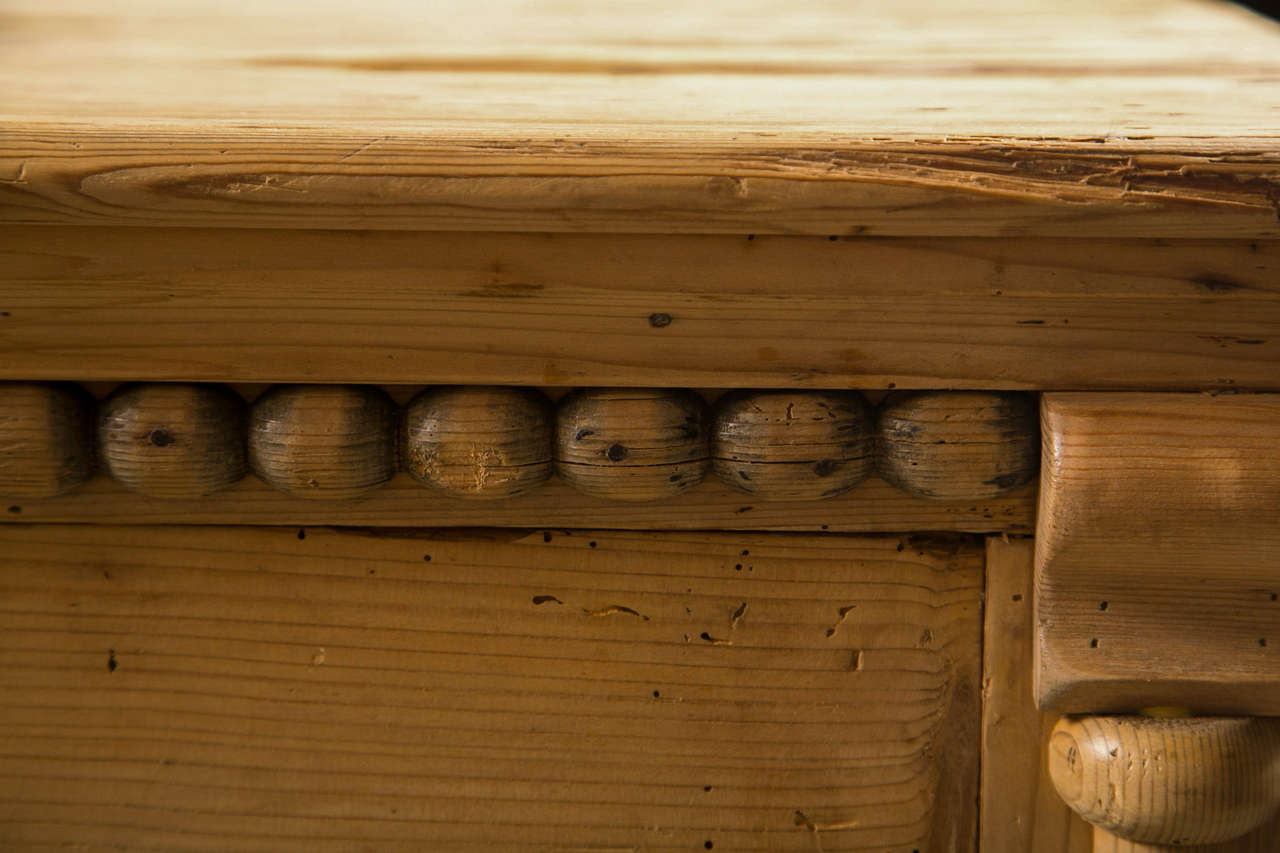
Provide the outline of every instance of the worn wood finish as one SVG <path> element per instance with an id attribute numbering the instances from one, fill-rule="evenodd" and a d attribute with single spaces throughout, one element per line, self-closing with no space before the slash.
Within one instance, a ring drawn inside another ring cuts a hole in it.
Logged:
<path id="1" fill-rule="evenodd" d="M 1263 718 L 1172 718 L 1087 716 L 1059 720 L 1049 744 L 1049 772 L 1057 789 L 1067 803 L 1087 821 L 1119 837 L 1146 844 L 1177 846 L 1227 842 L 1251 832 L 1271 819 L 1280 807 L 1280 720 Z"/>
<path id="2" fill-rule="evenodd" d="M 845 495 L 819 502 L 768 501 L 742 495 L 712 478 L 687 492 L 655 502 L 635 503 L 588 496 L 555 478 L 531 493 L 494 501 L 464 501 L 423 487 L 403 473 L 357 502 L 321 502 L 286 496 L 252 477 L 209 497 L 185 500 L 153 499 L 127 492 L 101 476 L 58 498 L 10 500 L 8 512 L 0 512 L 0 523 L 189 524 L 294 525 L 331 524 L 373 527 L 480 526 L 573 528 L 585 526 L 649 530 L 754 530 L 900 533 L 904 531 L 1008 532 L 1030 534 L 1034 529 L 1036 492 L 1033 486 L 991 501 L 937 501 L 911 497 L 873 477 Z"/>
<path id="3" fill-rule="evenodd" d="M 1037 426 L 1037 402 L 1034 396 L 1020 393 L 940 391 L 888 396 L 877 409 L 877 469 L 882 477 L 904 491 L 920 497 L 957 500 L 992 498 L 1013 490 L 1035 478 L 1039 468 L 1039 436 Z"/>
<path id="4" fill-rule="evenodd" d="M 647 389 L 583 389 L 562 397 L 556 410 L 555 463 L 556 473 L 568 484 L 587 495 L 625 501 L 645 501 L 669 498 L 700 484 L 709 466 L 709 415 L 705 401 L 692 391 Z"/>
<path id="5" fill-rule="evenodd" d="M 129 490 L 155 498 L 185 499 L 205 497 L 232 485 L 248 474 L 245 445 L 245 402 L 233 392 L 219 385 L 167 384 L 138 384 L 121 387 L 100 404 L 97 417 L 97 452 L 103 468 L 110 477 Z"/>
<path id="6" fill-rule="evenodd" d="M 712 469 L 725 484 L 746 493 L 768 499 L 817 500 L 841 495 L 861 483 L 874 470 L 874 441 L 871 411 L 864 397 L 854 392 L 815 392 L 774 390 L 731 393 L 719 399 L 715 405 L 711 439 Z"/>
<path id="7" fill-rule="evenodd" d="M 1185 706 L 1200 714 L 1280 714 L 1280 580 L 1277 576 L 1280 527 L 1280 395 L 1045 394 L 1041 402 L 1044 449 L 1037 532 L 1037 696 L 1042 707 L 1078 713 L 1136 711 L 1152 705 Z"/>
<path id="8" fill-rule="evenodd" d="M 1094 827 L 1094 840 L 1093 853 L 1275 853 L 1277 840 L 1280 836 L 1280 820 L 1274 820 L 1269 824 L 1263 826 L 1248 835 L 1234 841 L 1208 845 L 1150 845 L 1119 838 L 1103 829 Z"/>
<path id="9" fill-rule="evenodd" d="M 63 494 L 88 480 L 94 473 L 94 401 L 79 388 L 30 383 L 0 383 L 0 498 L 46 498 Z"/>
<path id="10" fill-rule="evenodd" d="M 249 0 L 196 0 L 178 15 L 158 0 L 119 0 L 107 10 L 89 0 L 9 0 L 0 45 L 0 222 L 25 223 L 632 232 L 1152 236 L 1280 236 L 1275 175 L 1280 162 L 1273 79 L 1280 71 L 1280 36 L 1273 27 L 1231 5 L 1184 0 L 1075 3 L 1070 17 L 1049 2 L 942 3 L 893 5 L 802 0 L 780 13 L 774 0 L 740 0 L 708 6 L 653 0 L 611 8 L 584 3 L 482 1 L 430 16 L 409 0 L 350 5 L 299 1 L 273 3 L 270 16 Z"/>
<path id="11" fill-rule="evenodd" d="M 1032 686 L 1033 584 L 1033 543 L 1029 538 L 1007 539 L 992 537 L 986 543 L 982 696 L 983 706 L 979 849 L 984 853 L 1090 853 L 1094 850 L 1092 828 L 1076 815 L 1059 797 L 1047 772 L 1047 744 L 1058 715 L 1036 710 Z"/>
<path id="12" fill-rule="evenodd" d="M 248 458 L 251 471 L 269 485 L 294 497 L 319 499 L 348 499 L 362 496 L 388 482 L 397 471 L 397 435 L 399 411 L 389 396 L 377 387 L 346 385 L 298 385 L 273 388 L 253 402 L 248 425 Z"/>
<path id="13" fill-rule="evenodd" d="M 514 497 L 544 485 L 552 473 L 554 410 L 546 396 L 534 389 L 506 387 L 432 388 L 417 395 L 407 406 L 404 415 L 402 465 L 414 479 L 453 497 L 492 500 Z"/>
<path id="14" fill-rule="evenodd" d="M 901 548 L 898 539 L 726 534 L 522 533 L 357 535 L 312 528 L 301 538 L 290 529 L 73 526 L 0 529 L 0 766 L 0 839 L 12 849 L 70 846 L 236 851 L 338 851 L 371 845 L 383 851 L 608 850 L 840 851 L 974 851 L 982 550 L 973 540 L 937 538 Z"/>
<path id="15" fill-rule="evenodd" d="M 986 239 L 840 239 L 750 236 L 468 234 L 156 228 L 9 228 L 0 231 L 0 379 L 489 384 L 722 388 L 925 388 L 1172 389 L 1280 387 L 1280 242 Z"/>

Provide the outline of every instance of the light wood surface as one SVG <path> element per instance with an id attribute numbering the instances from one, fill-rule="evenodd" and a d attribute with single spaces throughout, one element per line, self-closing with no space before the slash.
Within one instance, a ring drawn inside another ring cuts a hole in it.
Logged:
<path id="1" fill-rule="evenodd" d="M 36 526 L 0 529 L 0 636 L 0 846 L 23 850 L 63 845 L 135 849 L 340 851 L 369 845 L 388 851 L 570 850 L 974 851 L 982 546 L 969 539 L 936 538 L 901 549 L 899 539 L 722 534 L 522 533 L 357 535 L 321 530 L 154 527 Z"/>
<path id="2" fill-rule="evenodd" d="M 914 3 L 748 0 L 694 6 L 667 0 L 607 4 L 491 0 L 440 7 L 400 0 L 361 4 L 294 0 L 263 7 L 248 0 L 195 0 L 176 8 L 159 0 L 9 0 L 0 31 L 0 222 L 491 230 L 857 234 L 1280 236 L 1275 177 L 1280 130 L 1272 80 L 1280 69 L 1280 34 L 1273 24 L 1227 4 L 1181 0 L 1087 0 L 1064 10 L 1054 2 Z"/>
<path id="3" fill-rule="evenodd" d="M 881 402 L 876 412 L 876 468 L 883 478 L 909 494 L 936 499 L 984 499 L 1008 493 L 1036 478 L 1039 470 L 1038 400 L 1035 396 L 1015 392 L 937 391 L 890 395 Z"/>
<path id="4" fill-rule="evenodd" d="M 738 491 L 768 499 L 816 500 L 829 498 L 853 489 L 870 475 L 875 466 L 875 447 L 871 409 L 864 397 L 854 392 L 774 391 L 735 392 L 721 397 L 715 405 L 711 439 L 712 469 L 722 482 Z"/>
<path id="5" fill-rule="evenodd" d="M 1274 241 L 920 240 L 604 235 L 429 234 L 182 229 L 0 227 L 0 379 L 496 384 L 721 388 L 815 388 L 1280 389 L 1280 244 Z"/>
<path id="6" fill-rule="evenodd" d="M 144 383 L 127 385 L 115 391 L 98 406 L 96 435 L 98 456 L 105 472 L 122 487 L 153 498 L 170 499 L 203 498 L 237 483 L 249 473 L 246 458 L 245 407 L 243 399 L 224 386 L 212 384 L 185 384 Z"/>
<path id="7" fill-rule="evenodd" d="M 1037 696 L 1043 707 L 1069 712 L 1137 711 L 1149 706 L 1182 706 L 1201 714 L 1280 714 L 1280 577 L 1277 573 L 1280 527 L 1280 395 L 1045 394 L 1042 399 L 1043 456 L 1037 534 Z"/>
<path id="8" fill-rule="evenodd" d="M 982 696 L 983 708 L 979 849 L 984 853 L 1091 853 L 1094 849 L 1092 828 L 1076 815 L 1057 794 L 1047 772 L 1047 743 L 1058 714 L 1041 712 L 1035 707 L 1032 680 L 1033 593 L 1033 542 L 1028 538 L 1006 539 L 990 537 L 986 546 Z"/>
<path id="9" fill-rule="evenodd" d="M 1280 836 L 1280 820 L 1275 820 L 1244 837 L 1231 842 L 1207 845 L 1181 845 L 1173 847 L 1165 845 L 1152 845 L 1121 839 L 1100 828 L 1095 828 L 1093 853 L 1275 853 L 1277 840 Z"/>
<path id="10" fill-rule="evenodd" d="M 551 477 L 553 466 L 554 411 L 548 398 L 536 389 L 505 387 L 430 388 L 415 396 L 404 409 L 402 466 L 415 480 L 452 497 L 492 500 L 516 496 L 541 487 Z"/>
<path id="11" fill-rule="evenodd" d="M 38 498 L 57 497 L 86 481 L 93 475 L 95 467 L 93 401 L 81 388 L 49 384 L 0 382 L 0 497 Z"/>
<path id="12" fill-rule="evenodd" d="M 270 486 L 293 496 L 313 499 L 344 500 L 358 497 L 384 486 L 397 472 L 397 440 L 400 412 L 390 397 L 376 386 L 334 385 L 287 385 L 271 389 L 254 401 L 249 416 L 247 434 L 249 469 Z"/>
<path id="13" fill-rule="evenodd" d="M 1238 839 L 1270 821 L 1280 806 L 1280 720 L 1269 718 L 1188 717 L 1176 718 L 1086 716 L 1062 719 L 1056 725 L 1049 744 L 1048 767 L 1055 786 L 1066 802 L 1087 821 L 1122 839 L 1177 849 L 1185 845 L 1214 844 Z"/>
<path id="14" fill-rule="evenodd" d="M 845 495 L 818 502 L 768 501 L 741 494 L 712 477 L 684 494 L 654 502 L 632 503 L 588 496 L 555 478 L 531 493 L 496 501 L 464 501 L 423 487 L 403 473 L 379 490 L 357 500 L 338 502 L 311 501 L 282 494 L 252 476 L 221 492 L 197 499 L 156 499 L 129 492 L 101 475 L 67 494 L 49 499 L 8 499 L 0 523 L 185 524 L 301 525 L 320 524 L 379 527 L 428 526 L 574 527 L 593 526 L 620 529 L 685 530 L 750 530 L 863 532 L 945 531 L 1030 533 L 1034 529 L 1036 494 L 1034 484 L 1010 495 L 986 501 L 941 501 L 911 497 L 873 476 Z"/>
<path id="15" fill-rule="evenodd" d="M 554 445 L 555 471 L 561 479 L 586 495 L 618 501 L 650 501 L 672 498 L 701 484 L 710 466 L 710 412 L 704 399 L 693 391 L 653 389 L 581 389 L 568 394 L 557 403 Z"/>

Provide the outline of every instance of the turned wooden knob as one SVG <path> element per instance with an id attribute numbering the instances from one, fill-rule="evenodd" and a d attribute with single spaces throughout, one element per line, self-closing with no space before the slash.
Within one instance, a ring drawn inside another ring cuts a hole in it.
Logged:
<path id="1" fill-rule="evenodd" d="M 869 476 L 874 465 L 874 439 L 871 409 L 862 396 L 853 392 L 823 391 L 754 391 L 730 393 L 718 400 L 713 421 L 711 454 L 713 470 L 724 483 L 738 490 L 769 499 L 822 499 L 845 493 Z"/>
<path id="2" fill-rule="evenodd" d="M 155 497 L 192 498 L 204 496 L 237 483 L 247 472 L 244 438 L 244 402 L 239 396 L 222 386 L 186 384 L 139 384 L 119 389 L 104 401 L 98 414 L 97 435 L 99 457 L 108 474 L 127 489 Z"/>
<path id="3" fill-rule="evenodd" d="M 1010 392 L 942 392 L 913 393 L 887 397 L 877 413 L 877 469 L 883 479 L 914 496 L 947 500 L 981 500 L 1003 495 L 1036 478 L 1039 467 L 1038 411 L 1034 396 Z"/>
<path id="4" fill-rule="evenodd" d="M 524 493 L 546 482 L 552 472 L 553 409 L 547 397 L 531 389 L 500 387 L 436 388 L 419 393 L 405 410 L 402 454 L 405 469 L 415 480 L 455 497 L 477 499 L 499 499 Z"/>
<path id="5" fill-rule="evenodd" d="M 48 384 L 12 382 L 0 384 L 0 496 L 19 498 L 45 498 L 62 494 L 92 477 L 94 460 L 93 439 L 93 400 L 79 388 Z"/>
<path id="6" fill-rule="evenodd" d="M 573 392 L 562 399 L 556 414 L 555 463 L 557 472 L 568 484 L 589 495 L 620 500 L 639 501 L 660 499 L 681 493 L 702 481 L 709 463 L 708 409 L 700 396 L 689 391 L 632 389 L 590 389 Z"/>
<path id="7" fill-rule="evenodd" d="M 323 499 L 347 499 L 361 496 L 385 484 L 396 474 L 397 407 L 387 394 L 377 387 L 342 385 L 291 385 L 272 388 L 255 402 L 249 416 L 248 444 L 249 464 L 254 474 L 276 489 L 296 497 Z"/>
<path id="8" fill-rule="evenodd" d="M 1118 716 L 1091 716 L 1060 719 L 1049 741 L 1049 773 L 1058 792 L 1070 807 L 1090 823 L 1124 839 L 1145 844 L 1176 846 L 1225 842 L 1247 834 L 1269 819 L 1280 804 L 1280 718 L 1235 718 L 1213 717 L 1172 719 Z"/>

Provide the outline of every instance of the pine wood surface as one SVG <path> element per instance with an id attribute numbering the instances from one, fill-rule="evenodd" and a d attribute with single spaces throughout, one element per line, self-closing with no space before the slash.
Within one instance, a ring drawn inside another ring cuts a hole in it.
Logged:
<path id="1" fill-rule="evenodd" d="M 1185 845 L 1207 845 L 1234 841 L 1271 822 L 1280 806 L 1280 719 L 1261 717 L 1206 717 L 1156 718 L 1140 716 L 1083 716 L 1059 720 L 1049 742 L 1048 770 L 1056 788 L 1065 801 L 1086 820 L 1120 838 L 1177 849 Z"/>
<path id="2" fill-rule="evenodd" d="M 945 240 L 610 235 L 456 234 L 160 228 L 10 228 L 0 228 L 0 379 L 502 384 L 719 388 L 1280 389 L 1280 243 L 1272 241 Z"/>
<path id="3" fill-rule="evenodd" d="M 1280 534 L 1280 395 L 1076 394 L 1043 394 L 1041 416 L 1044 441 L 1037 532 L 1037 697 L 1043 707 L 1078 713 L 1134 712 L 1150 706 L 1182 706 L 1198 714 L 1280 714 L 1280 584 L 1277 574 Z"/>
<path id="4" fill-rule="evenodd" d="M 10 849 L 247 850 L 626 850 L 967 851 L 975 839 L 982 548 L 968 537 L 926 539 L 904 548 L 897 538 L 615 533 L 450 535 L 423 531 L 374 536 L 324 530 L 96 526 L 7 527 L 0 531 L 0 635 L 0 841 Z"/>
<path id="5" fill-rule="evenodd" d="M 1032 679 L 1033 594 L 1033 540 L 991 538 L 986 543 L 982 695 L 983 711 L 980 801 L 980 850 L 984 853 L 1094 853 L 1092 828 L 1071 811 L 1054 788 L 1048 774 L 1047 751 L 1049 737 L 1058 714 L 1041 712 L 1035 707 Z"/>
<path id="6" fill-rule="evenodd" d="M 1089 0 L 1065 10 L 1052 1 L 914 3 L 748 0 L 693 6 L 669 0 L 602 4 L 491 0 L 438 7 L 400 0 L 361 4 L 291 0 L 264 8 L 247 0 L 195 0 L 178 9 L 159 0 L 122 0 L 107 7 L 84 0 L 9 0 L 0 27 L 0 222 L 477 230 L 863 234 L 1215 236 L 1280 236 L 1276 177 L 1280 129 L 1273 82 L 1280 69 L 1280 31 L 1271 23 L 1231 5 L 1193 0 Z"/>
<path id="7" fill-rule="evenodd" d="M 288 496 L 251 477 L 215 494 L 186 500 L 153 498 L 130 492 L 101 475 L 66 494 L 52 498 L 6 498 L 0 506 L 0 524 L 18 523 L 312 525 L 342 525 L 372 527 L 458 526 L 537 528 L 605 527 L 615 529 L 683 530 L 751 530 L 903 533 L 917 531 L 1032 533 L 1035 521 L 1036 485 L 987 501 L 942 501 L 911 497 L 873 476 L 846 494 L 821 501 L 762 500 L 728 488 L 712 477 L 682 495 L 657 501 L 636 503 L 586 496 L 555 477 L 532 492 L 510 498 L 487 501 L 468 501 L 426 489 L 402 472 L 380 489 L 356 500 L 320 501 Z"/>
<path id="8" fill-rule="evenodd" d="M 1234 841 L 1208 845 L 1182 845 L 1171 847 L 1167 845 L 1151 845 L 1121 839 L 1100 828 L 1095 828 L 1093 853 L 1275 853 L 1277 838 L 1280 838 L 1280 819 Z"/>
<path id="9" fill-rule="evenodd" d="M 27 498 L 55 497 L 85 482 L 93 475 L 95 466 L 93 400 L 82 388 L 38 383 L 7 383 L 0 386 L 0 490 L 6 497 Z"/>

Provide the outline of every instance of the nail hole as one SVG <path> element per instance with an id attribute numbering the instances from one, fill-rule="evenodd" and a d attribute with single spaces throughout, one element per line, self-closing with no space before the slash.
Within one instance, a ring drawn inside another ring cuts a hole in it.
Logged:
<path id="1" fill-rule="evenodd" d="M 424 562 L 429 562 L 432 560 L 432 556 L 429 554 L 424 554 L 423 559 Z"/>
<path id="2" fill-rule="evenodd" d="M 300 528 L 297 533 L 297 540 L 306 540 L 306 532 L 304 528 Z"/>
<path id="3" fill-rule="evenodd" d="M 1015 602 L 1020 602 L 1023 597 L 1021 594 L 1013 594 L 1010 599 Z"/>
<path id="4" fill-rule="evenodd" d="M 107 666 L 109 672 L 114 672 L 117 668 L 116 652 L 114 648 L 110 648 L 109 651 Z"/>
<path id="5" fill-rule="evenodd" d="M 544 543 L 548 543 L 552 541 L 552 536 L 550 532 L 544 531 L 543 535 L 543 539 Z"/>
<path id="6" fill-rule="evenodd" d="M 710 792 L 713 790 L 713 786 L 709 785 L 705 785 L 703 788 L 704 792 Z"/>
<path id="7" fill-rule="evenodd" d="M 660 691 L 658 690 L 653 690 L 652 693 L 653 698 L 660 698 Z"/>
<path id="8" fill-rule="evenodd" d="M 1103 601 L 1099 603 L 1098 609 L 1101 611 L 1105 611 L 1109 608 L 1109 604 L 1107 601 Z"/>
<path id="9" fill-rule="evenodd" d="M 706 840 L 703 845 L 705 849 L 709 850 L 713 849 L 714 845 L 711 840 Z"/>
<path id="10" fill-rule="evenodd" d="M 595 541 L 589 541 L 588 546 L 593 549 L 597 547 L 597 542 Z"/>
<path id="11" fill-rule="evenodd" d="M 1099 644 L 1099 640 L 1096 638 L 1092 638 L 1090 641 L 1090 648 L 1097 648 Z"/>
<path id="12" fill-rule="evenodd" d="M 1267 647 L 1267 638 L 1258 638 L 1258 645 L 1261 647 Z"/>

